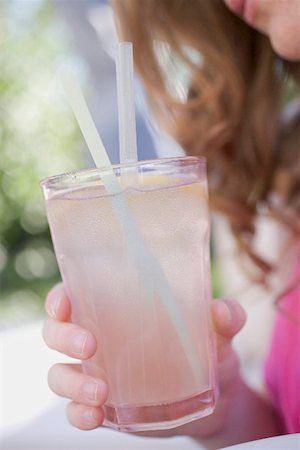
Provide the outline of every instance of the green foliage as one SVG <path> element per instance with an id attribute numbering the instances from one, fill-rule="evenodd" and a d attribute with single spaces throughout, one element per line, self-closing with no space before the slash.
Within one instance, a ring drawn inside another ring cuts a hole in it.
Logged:
<path id="1" fill-rule="evenodd" d="M 56 15 L 51 2 L 41 1 L 28 2 L 10 1 L 2 2 L 0 4 L 0 208 L 0 273 L 1 279 L 0 326 L 5 326 L 8 320 L 8 313 L 11 320 L 22 320 L 28 316 L 28 307 L 33 314 L 41 312 L 42 299 L 50 286 L 59 279 L 56 263 L 52 248 L 39 181 L 50 175 L 84 167 L 81 151 L 81 142 L 75 122 L 57 86 L 56 74 L 58 66 L 68 52 L 68 42 L 62 25 Z"/>

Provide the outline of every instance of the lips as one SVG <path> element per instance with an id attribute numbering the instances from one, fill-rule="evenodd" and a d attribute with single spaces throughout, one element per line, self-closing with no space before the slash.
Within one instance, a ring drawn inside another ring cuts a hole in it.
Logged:
<path id="1" fill-rule="evenodd" d="M 225 0 L 229 8 L 236 14 L 240 16 L 242 16 L 243 15 L 244 5 L 246 1 L 247 0 Z"/>
<path id="2" fill-rule="evenodd" d="M 245 20 L 248 24 L 253 25 L 254 23 L 254 18 L 255 0 L 225 0 L 226 3 L 229 8 L 233 12 Z"/>

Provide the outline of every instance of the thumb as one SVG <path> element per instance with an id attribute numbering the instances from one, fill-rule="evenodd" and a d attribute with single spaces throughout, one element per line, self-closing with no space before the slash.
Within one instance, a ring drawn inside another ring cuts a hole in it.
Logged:
<path id="1" fill-rule="evenodd" d="M 239 362 L 238 357 L 231 344 L 234 337 L 241 329 L 244 325 L 246 321 L 246 313 L 239 303 L 234 300 L 228 299 L 223 299 L 221 300 L 214 300 L 211 307 L 212 313 L 212 317 L 216 339 L 218 362 L 218 366 L 220 378 L 220 384 L 221 390 L 232 384 L 233 381 L 239 373 Z"/>
<path id="2" fill-rule="evenodd" d="M 212 313 L 212 317 L 214 328 L 216 333 L 221 339 L 230 340 L 241 330 L 244 325 L 246 321 L 246 313 L 244 309 L 237 301 L 230 299 L 222 299 L 218 300 L 214 300 L 211 307 Z"/>

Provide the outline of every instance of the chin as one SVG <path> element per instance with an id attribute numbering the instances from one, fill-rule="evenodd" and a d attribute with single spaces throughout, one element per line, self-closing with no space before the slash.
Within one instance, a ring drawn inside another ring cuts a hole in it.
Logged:
<path id="1" fill-rule="evenodd" d="M 283 26 L 282 22 L 275 23 L 271 28 L 269 34 L 270 41 L 273 48 L 275 52 L 281 57 L 286 60 L 295 62 L 300 61 L 300 47 L 299 32 L 298 27 L 292 26 L 287 26 L 287 24 L 283 24 L 286 26 Z"/>
<path id="2" fill-rule="evenodd" d="M 288 61 L 295 62 L 300 62 L 300 45 L 296 46 L 297 45 L 291 45 L 288 47 L 284 45 L 280 42 L 274 41 L 271 40 L 271 44 L 276 54 L 282 58 Z"/>

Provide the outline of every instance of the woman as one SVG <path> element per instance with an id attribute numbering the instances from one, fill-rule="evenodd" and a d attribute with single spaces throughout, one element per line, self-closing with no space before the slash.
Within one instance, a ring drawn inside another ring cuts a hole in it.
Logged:
<path id="1" fill-rule="evenodd" d="M 255 232 L 255 220 L 262 208 L 275 218 L 282 221 L 293 234 L 295 247 L 299 244 L 300 178 L 299 139 L 300 121 L 296 114 L 287 121 L 283 117 L 283 104 L 297 91 L 300 78 L 300 5 L 298 0 L 209 0 L 116 0 L 114 6 L 120 33 L 123 39 L 133 41 L 136 67 L 145 83 L 150 106 L 162 124 L 178 141 L 188 154 L 204 154 L 208 158 L 211 206 L 227 217 L 242 253 L 248 256 L 256 265 L 256 282 L 267 282 L 268 275 L 276 269 L 254 252 L 251 241 Z M 252 391 L 241 377 L 238 360 L 230 342 L 245 323 L 245 312 L 234 300 L 219 300 L 212 303 L 212 313 L 218 345 L 218 357 L 221 394 L 215 412 L 206 418 L 157 435 L 187 434 L 200 440 L 202 444 L 211 449 L 287 432 L 300 432 L 299 414 L 299 397 L 300 365 L 297 346 L 299 331 L 299 303 L 300 293 L 298 284 L 290 282 L 289 293 L 280 303 L 278 318 L 274 328 L 274 337 L 266 368 L 266 380 L 273 401 L 268 402 Z M 59 365 L 50 368 L 49 385 L 58 394 L 72 399 L 67 412 L 70 423 L 82 429 L 91 429 L 103 424 L 103 411 L 101 407 L 107 398 L 107 387 L 103 380 L 95 379 L 81 373 L 80 366 Z M 69 322 L 70 305 L 62 286 L 57 286 L 48 295 L 46 308 L 51 318 L 47 320 L 44 330 L 45 341 L 50 347 L 79 359 L 90 358 L 95 351 L 96 341 L 90 333 Z M 173 60 L 188 68 L 180 98 L 174 97 L 157 42 L 170 52 Z M 295 277 L 300 276 L 299 261 L 295 265 Z"/>

